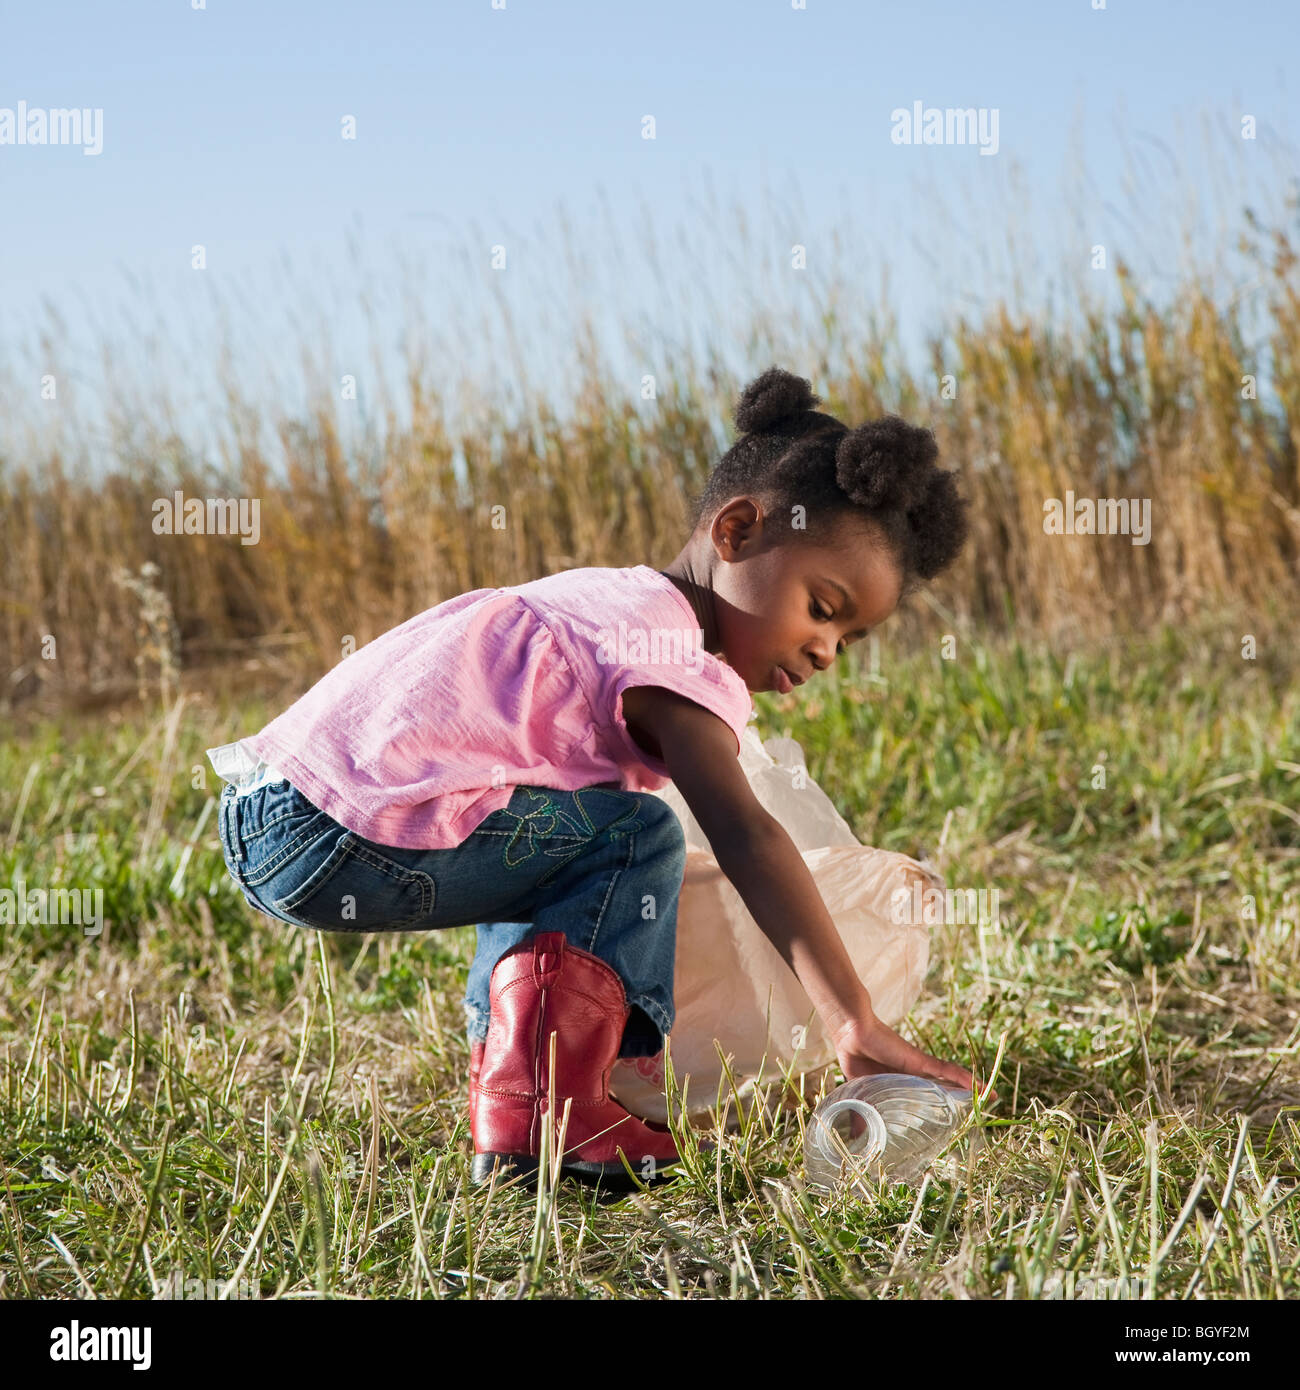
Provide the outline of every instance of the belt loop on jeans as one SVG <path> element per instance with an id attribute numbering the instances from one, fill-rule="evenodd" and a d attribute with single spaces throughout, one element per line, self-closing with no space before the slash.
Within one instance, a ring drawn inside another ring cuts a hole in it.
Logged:
<path id="1" fill-rule="evenodd" d="M 225 834 L 234 855 L 236 862 L 242 866 L 245 860 L 244 847 L 239 832 L 238 819 L 239 815 L 238 800 L 232 788 L 228 785 L 222 797 L 221 814 L 224 819 Z"/>

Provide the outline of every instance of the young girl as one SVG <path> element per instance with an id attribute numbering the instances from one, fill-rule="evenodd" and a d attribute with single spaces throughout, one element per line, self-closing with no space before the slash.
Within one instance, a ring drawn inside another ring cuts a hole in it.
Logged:
<path id="1" fill-rule="evenodd" d="M 617 1186 L 629 1167 L 646 1179 L 679 1158 L 668 1128 L 630 1116 L 607 1092 L 614 1059 L 656 1055 L 673 1025 L 676 909 L 685 866 L 685 838 L 674 812 L 650 791 L 673 780 L 705 832 L 717 861 L 802 984 L 828 1027 L 845 1077 L 898 1070 L 970 1088 L 971 1072 L 916 1049 L 878 1019 L 794 842 L 754 797 L 737 758 L 754 691 L 790 692 L 887 619 L 914 585 L 947 567 L 966 539 L 965 506 L 929 432 L 891 416 L 852 429 L 822 412 L 808 382 L 773 366 L 744 389 L 733 417 L 741 433 L 693 502 L 693 533 L 670 567 L 578 568 L 516 586 L 469 591 L 412 618 L 346 658 L 259 734 L 209 753 L 224 778 L 219 830 L 228 868 L 252 907 L 295 926 L 357 932 L 479 925 L 465 1004 L 471 1053 L 469 1099 L 476 1183 L 500 1164 L 508 1172 L 535 1172 L 553 1086 L 555 1131 L 570 1100 L 562 1170 Z"/>

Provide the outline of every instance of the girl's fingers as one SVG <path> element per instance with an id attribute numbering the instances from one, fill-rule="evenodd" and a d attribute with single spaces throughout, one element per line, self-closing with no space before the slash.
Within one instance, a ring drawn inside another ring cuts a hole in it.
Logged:
<path id="1" fill-rule="evenodd" d="M 983 1090 L 983 1083 L 978 1081 L 970 1070 L 930 1055 L 908 1042 L 886 1025 L 877 1021 L 863 1056 L 887 1069 L 930 1078 L 950 1084 L 956 1088 Z M 998 1094 L 994 1091 L 985 1099 L 994 1101 Z"/>

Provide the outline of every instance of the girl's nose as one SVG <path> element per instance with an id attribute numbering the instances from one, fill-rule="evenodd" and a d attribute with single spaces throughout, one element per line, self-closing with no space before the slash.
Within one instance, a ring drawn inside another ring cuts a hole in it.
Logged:
<path id="1" fill-rule="evenodd" d="M 832 662 L 834 658 L 834 651 L 825 643 L 816 643 L 805 649 L 808 656 L 815 670 L 819 672 L 826 669 Z"/>

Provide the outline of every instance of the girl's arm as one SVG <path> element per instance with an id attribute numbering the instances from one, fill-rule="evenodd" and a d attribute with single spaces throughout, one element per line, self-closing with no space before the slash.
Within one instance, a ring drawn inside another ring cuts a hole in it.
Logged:
<path id="1" fill-rule="evenodd" d="M 960 1087 L 974 1082 L 968 1070 L 932 1057 L 908 1043 L 875 1016 L 869 993 L 859 978 L 802 855 L 780 823 L 759 804 L 736 756 L 734 732 L 717 715 L 663 687 L 641 686 L 624 690 L 624 713 L 634 737 L 647 733 L 658 745 L 672 777 L 705 834 L 718 864 L 739 892 L 752 916 L 800 980 L 832 1037 L 844 1073 L 849 1077 L 887 1070 L 930 1076 Z"/>

